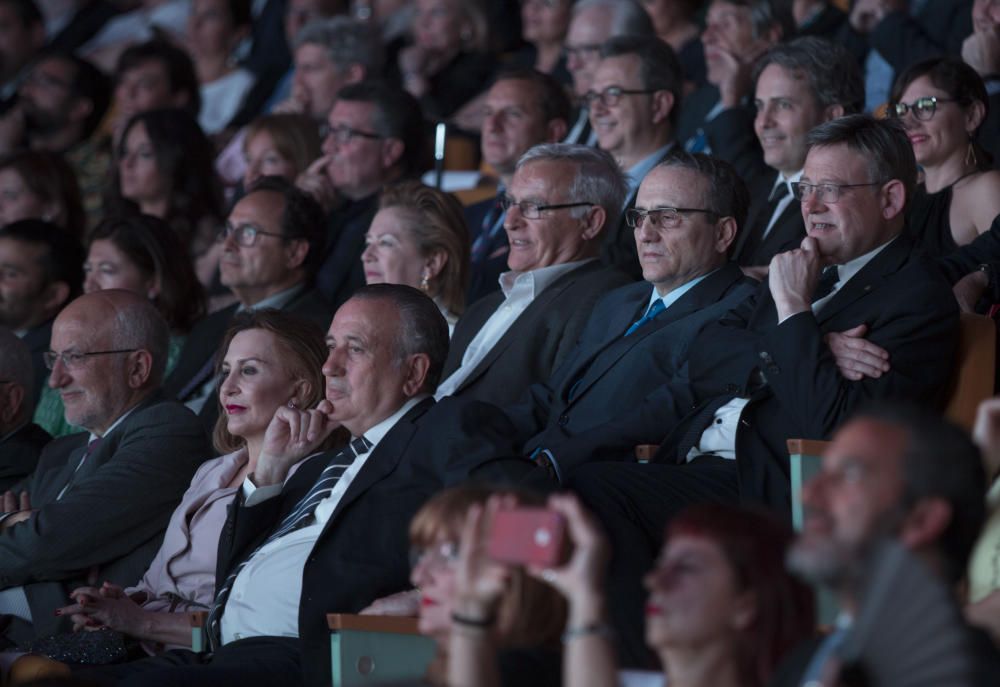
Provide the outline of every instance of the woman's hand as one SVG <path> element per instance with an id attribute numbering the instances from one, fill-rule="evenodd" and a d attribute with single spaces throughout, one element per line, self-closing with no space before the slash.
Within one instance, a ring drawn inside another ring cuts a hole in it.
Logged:
<path id="1" fill-rule="evenodd" d="M 105 627 L 134 636 L 141 636 L 146 612 L 118 586 L 106 583 L 101 587 L 81 587 L 72 591 L 70 596 L 76 603 L 56 610 L 56 615 L 69 615 L 73 624 L 73 631 L 101 629 Z"/>
<path id="2" fill-rule="evenodd" d="M 603 612 L 603 592 L 604 578 L 609 557 L 609 548 L 607 540 L 597 521 L 584 508 L 576 497 L 570 494 L 551 495 L 548 502 L 549 509 L 562 514 L 567 523 L 567 530 L 573 547 L 570 559 L 562 567 L 549 569 L 531 568 L 529 574 L 544 580 L 560 591 L 570 603 L 569 626 L 578 626 L 602 620 Z"/>
<path id="3" fill-rule="evenodd" d="M 359 613 L 363 615 L 398 616 L 409 617 L 415 617 L 419 614 L 420 604 L 420 591 L 415 589 L 401 592 L 377 599 Z"/>
<path id="4" fill-rule="evenodd" d="M 487 554 L 490 525 L 496 513 L 503 508 L 513 508 L 517 501 L 511 496 L 492 496 L 484 507 L 477 505 L 470 507 L 461 533 L 455 579 L 455 613 L 475 620 L 484 620 L 493 616 L 510 579 L 510 567 L 492 561 Z"/>

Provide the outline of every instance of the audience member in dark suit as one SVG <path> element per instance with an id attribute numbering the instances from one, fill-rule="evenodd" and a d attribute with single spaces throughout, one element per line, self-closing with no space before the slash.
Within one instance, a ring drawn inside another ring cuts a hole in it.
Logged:
<path id="1" fill-rule="evenodd" d="M 48 47 L 57 50 L 70 53 L 74 52 L 97 34 L 111 18 L 120 13 L 121 9 L 113 3 L 106 0 L 73 0 L 65 5 L 64 13 L 69 19 L 48 42 Z"/>
<path id="2" fill-rule="evenodd" d="M 30 352 L 26 344 L 8 329 L 0 327 L 0 490 L 5 490 L 34 471 L 39 455 L 46 444 L 51 440 L 51 436 L 39 426 L 31 422 L 31 416 L 34 405 L 34 383 Z"/>
<path id="3" fill-rule="evenodd" d="M 966 434 L 936 415 L 911 408 L 877 405 L 857 414 L 838 431 L 823 457 L 823 469 L 802 490 L 806 524 L 789 552 L 788 563 L 795 572 L 835 592 L 842 612 L 835 629 L 821 642 L 809 641 L 806 648 L 781 668 L 771 684 L 779 687 L 806 684 L 823 674 L 836 651 L 831 649 L 849 638 L 856 618 L 864 609 L 863 578 L 860 574 L 880 539 L 889 536 L 909 551 L 948 587 L 955 587 L 964 576 L 970 555 L 985 518 L 986 482 L 979 451 Z M 994 685 L 1000 670 L 1000 656 L 991 642 L 978 640 L 979 631 L 968 628 L 962 647 L 973 666 L 970 685 Z"/>
<path id="4" fill-rule="evenodd" d="M 736 244 L 734 259 L 740 266 L 759 268 L 748 272 L 761 279 L 774 255 L 797 247 L 806 234 L 800 206 L 793 200 L 790 184 L 800 180 L 806 155 L 806 136 L 813 127 L 834 118 L 863 111 L 864 85 L 859 65 L 845 49 L 825 39 L 806 37 L 777 45 L 765 54 L 755 65 L 755 131 L 763 152 L 764 168 L 748 180 L 752 197 L 749 223 Z"/>
<path id="5" fill-rule="evenodd" d="M 744 183 L 729 164 L 700 154 L 677 153 L 653 168 L 640 185 L 636 207 L 628 212 L 646 281 L 624 286 L 608 294 L 594 307 L 575 348 L 549 380 L 532 385 L 528 394 L 517 404 L 504 409 L 524 440 L 530 437 L 523 450 L 543 463 L 552 456 L 534 452 L 604 422 L 614 410 L 635 407 L 659 386 L 685 376 L 690 344 L 702 328 L 714 322 L 755 292 L 756 282 L 744 277 L 738 267 L 728 261 L 728 253 L 746 216 L 749 199 Z"/>
<path id="6" fill-rule="evenodd" d="M 499 290 L 499 275 L 507 269 L 508 241 L 503 227 L 505 215 L 501 202 L 510 183 L 517 160 L 535 144 L 557 142 L 565 138 L 570 114 L 570 105 L 562 86 L 551 77 L 533 69 L 520 68 L 501 71 L 485 96 L 483 124 L 481 130 L 481 151 L 483 162 L 491 166 L 499 176 L 496 196 L 469 206 L 464 211 L 472 242 L 471 263 L 472 276 L 466 302 L 471 303 L 488 294 Z"/>
<path id="7" fill-rule="evenodd" d="M 436 404 L 430 396 L 440 376 L 448 343 L 447 325 L 433 301 L 408 286 L 382 284 L 365 287 L 337 311 L 328 333 L 327 400 L 314 410 L 279 409 L 272 422 L 256 468 L 237 497 L 221 539 L 217 597 L 207 624 L 215 653 L 209 658 L 186 652 L 174 652 L 121 669 L 133 674 L 120 684 L 164 685 L 269 684 L 330 684 L 329 635 L 325 615 L 330 611 L 356 612 L 380 597 L 409 588 L 407 524 L 420 505 L 436 491 L 476 474 L 496 479 L 536 469 L 527 461 L 495 459 L 511 450 L 509 425 L 487 405 L 449 399 Z M 306 461 L 282 487 L 287 471 L 338 424 L 348 429 L 354 437 L 351 446 L 336 454 L 322 453 Z"/>
<path id="8" fill-rule="evenodd" d="M 511 248 L 508 258 L 509 271 L 501 275 L 502 292 L 491 294 L 470 306 L 456 325 L 438 396 L 457 395 L 503 405 L 517 400 L 530 384 L 546 380 L 571 350 L 589 316 L 590 307 L 606 292 L 629 281 L 622 272 L 603 266 L 597 259 L 605 223 L 619 214 L 625 194 L 623 175 L 609 154 L 584 146 L 565 144 L 543 144 L 530 149 L 518 162 L 506 198 L 505 228 Z"/>
<path id="9" fill-rule="evenodd" d="M 609 39 L 618 36 L 635 36 L 652 37 L 656 35 L 650 17 L 642 5 L 635 0 L 578 0 L 573 3 L 570 23 L 565 42 L 566 66 L 573 80 L 573 94 L 577 102 L 577 109 L 569 124 L 569 130 L 563 142 L 577 144 L 596 145 L 596 133 L 591 129 L 585 96 L 592 88 L 594 73 L 600 58 L 600 46 Z"/>
<path id="10" fill-rule="evenodd" d="M 750 101 L 752 83 L 750 77 L 755 62 L 765 51 L 794 34 L 794 23 L 789 4 L 776 0 L 713 0 L 706 15 L 706 27 L 702 37 L 707 68 L 707 83 L 695 90 L 684 102 L 677 125 L 677 138 L 687 151 L 708 153 L 730 162 L 748 183 L 760 165 L 761 150 L 753 134 L 754 113 Z"/>
<path id="11" fill-rule="evenodd" d="M 89 431 L 52 441 L 43 451 L 34 474 L 3 495 L 4 516 L 0 524 L 0 612 L 14 616 L 6 636 L 20 640 L 62 629 L 52 610 L 64 604 L 69 591 L 87 582 L 88 573 L 124 586 L 141 576 L 156 550 L 169 517 L 208 450 L 208 441 L 196 418 L 179 404 L 162 400 L 159 394 L 170 332 L 160 313 L 143 297 L 126 291 L 110 290 L 84 295 L 67 306 L 56 319 L 46 363 L 52 367 L 49 384 L 62 392 L 67 422 Z"/>
<path id="12" fill-rule="evenodd" d="M 620 36 L 609 40 L 601 47 L 601 59 L 594 73 L 593 90 L 586 94 L 591 124 L 597 135 L 598 146 L 612 155 L 624 171 L 628 190 L 622 211 L 633 206 L 640 183 L 645 175 L 674 148 L 674 133 L 681 100 L 683 78 L 678 60 L 669 46 L 657 37 Z M 609 216 L 601 251 L 602 262 L 619 268 L 637 280 L 641 277 L 642 270 L 636 255 L 636 243 L 632 229 L 625 224 L 623 214 Z"/>
<path id="13" fill-rule="evenodd" d="M 365 247 L 365 235 L 378 207 L 378 196 L 381 188 L 391 182 L 417 176 L 426 168 L 426 145 L 420 108 L 416 100 L 403 90 L 380 81 L 366 81 L 345 86 L 340 90 L 327 119 L 328 133 L 323 145 L 324 156 L 297 182 L 303 189 L 310 192 L 328 209 L 332 208 L 327 233 L 326 247 L 316 279 L 316 286 L 321 295 L 336 308 L 350 297 L 364 282 L 361 255 Z"/>
<path id="14" fill-rule="evenodd" d="M 165 383 L 165 392 L 198 413 L 209 432 L 218 416 L 218 405 L 208 401 L 214 394 L 213 364 L 218 346 L 235 312 L 249 309 L 276 308 L 297 314 L 323 325 L 330 316 L 331 308 L 310 285 L 322 255 L 324 220 L 321 207 L 308 195 L 280 177 L 263 177 L 231 210 L 225 230 L 220 235 L 223 245 L 220 267 L 221 282 L 237 296 L 238 303 L 212 314 L 194 327 L 186 340 L 176 367 Z"/>
<path id="15" fill-rule="evenodd" d="M 82 289 L 84 250 L 77 239 L 61 228 L 40 220 L 22 220 L 0 228 L 0 326 L 8 327 L 26 343 L 30 351 L 34 378 L 31 396 L 36 403 L 48 373 L 43 362 L 43 352 L 48 350 L 53 318 Z"/>
<path id="16" fill-rule="evenodd" d="M 974 30 L 962 44 L 961 59 L 975 69 L 983 80 L 989 97 L 986 117 L 978 132 L 977 141 L 992 157 L 993 167 L 1000 165 L 1000 29 L 1000 6 L 995 7 L 991 2 L 974 2 L 972 14 Z"/>
<path id="17" fill-rule="evenodd" d="M 786 438 L 826 438 L 863 402 L 870 399 L 906 399 L 933 407 L 942 403 L 958 340 L 958 309 L 951 292 L 933 264 L 902 235 L 907 198 L 916 183 L 916 165 L 905 133 L 898 123 L 853 114 L 824 124 L 811 131 L 803 180 L 796 187 L 809 234 L 799 249 L 776 255 L 756 296 L 704 331 L 690 347 L 689 382 L 669 384 L 654 392 L 640 408 L 628 408 L 619 418 L 549 448 L 557 460 L 571 459 L 576 462 L 627 456 L 635 444 L 663 442 L 651 465 L 609 463 L 580 466 L 567 479 L 602 516 L 625 555 L 614 558 L 612 584 L 619 587 L 617 624 L 624 637 L 634 637 L 641 625 L 642 594 L 636 582 L 650 565 L 665 521 L 684 504 L 708 500 L 762 502 L 783 510 L 790 504 Z M 823 336 L 862 326 L 871 339 L 891 353 L 892 368 L 872 378 L 844 378 Z"/>

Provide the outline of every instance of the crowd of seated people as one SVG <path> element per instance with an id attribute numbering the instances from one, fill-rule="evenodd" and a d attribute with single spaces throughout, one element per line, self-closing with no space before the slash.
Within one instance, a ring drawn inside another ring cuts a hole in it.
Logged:
<path id="1" fill-rule="evenodd" d="M 986 401 L 975 426 L 949 412 L 972 321 L 1000 311 L 1000 3 L 986 0 L 156 0 L 0 0 L 0 534 L 0 674 L 32 664 L 91 683 L 133 685 L 330 685 L 334 669 L 327 613 L 412 616 L 437 649 L 412 679 L 428 685 L 609 685 L 640 678 L 682 687 L 877 683 L 878 647 L 861 641 L 873 621 L 875 568 L 896 555 L 940 593 L 966 683 L 992 685 L 1000 671 L 1000 566 L 996 554 L 1000 410 Z M 544 549 L 535 532 L 504 529 L 512 512 L 548 518 L 567 548 L 543 563 L 502 557 L 496 533 Z M 818 473 L 798 492 L 787 439 L 826 441 Z M 191 611 L 203 611 L 203 643 L 191 637 Z"/>

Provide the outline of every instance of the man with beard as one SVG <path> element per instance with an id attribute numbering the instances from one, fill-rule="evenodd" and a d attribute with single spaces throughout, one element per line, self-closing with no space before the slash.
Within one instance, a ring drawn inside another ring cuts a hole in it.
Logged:
<path id="1" fill-rule="evenodd" d="M 40 56 L 30 69 L 19 87 L 17 104 L 0 119 L 0 153 L 24 147 L 62 153 L 76 173 L 82 195 L 86 198 L 93 193 L 99 193 L 106 179 L 110 162 L 110 154 L 105 141 L 91 138 L 109 106 L 112 86 L 107 77 L 89 62 L 74 56 L 51 52 Z"/>

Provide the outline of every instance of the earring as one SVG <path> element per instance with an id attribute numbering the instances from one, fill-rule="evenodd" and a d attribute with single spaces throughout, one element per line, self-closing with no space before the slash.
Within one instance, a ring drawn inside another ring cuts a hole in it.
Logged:
<path id="1" fill-rule="evenodd" d="M 294 400 L 289 400 L 287 404 L 287 406 L 291 409 L 295 409 L 298 407 L 297 406 Z"/>
<path id="2" fill-rule="evenodd" d="M 966 167 L 971 167 L 975 168 L 978 167 L 978 161 L 973 140 L 970 135 L 967 151 L 965 158 L 965 163 Z"/>
<path id="3" fill-rule="evenodd" d="M 426 272 L 422 276 L 421 281 L 419 286 L 420 290 L 426 294 L 429 293 L 429 278 Z"/>

